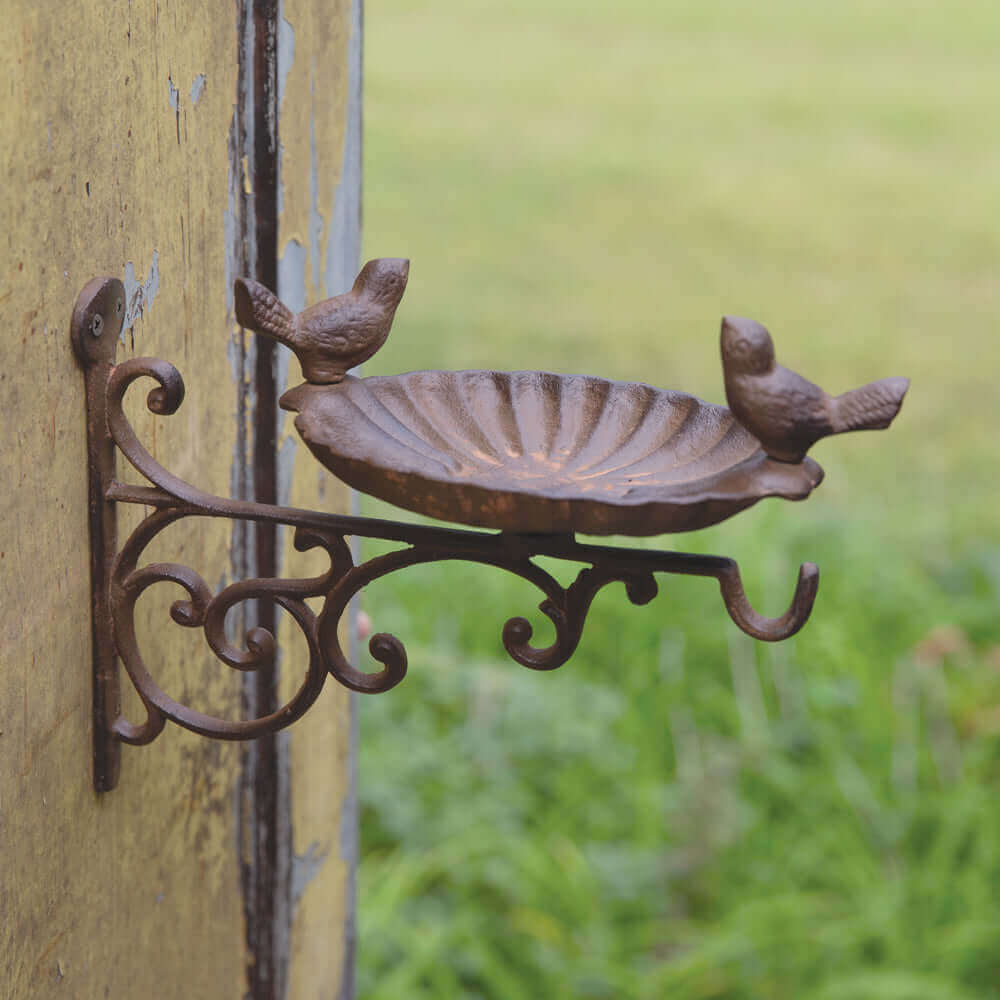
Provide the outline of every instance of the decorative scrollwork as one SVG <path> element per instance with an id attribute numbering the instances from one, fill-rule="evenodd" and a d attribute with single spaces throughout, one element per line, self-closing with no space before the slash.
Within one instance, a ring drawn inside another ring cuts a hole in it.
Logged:
<path id="1" fill-rule="evenodd" d="M 328 595 L 319 623 L 320 644 L 330 672 L 345 686 L 364 693 L 382 693 L 402 682 L 407 672 L 407 657 L 403 644 L 392 634 L 378 633 L 369 641 L 369 652 L 384 666 L 380 672 L 371 674 L 360 671 L 347 662 L 337 635 L 337 625 L 350 600 L 370 583 L 393 572 L 417 564 L 458 558 L 501 568 L 534 584 L 547 595 L 539 607 L 555 626 L 556 639 L 548 648 L 540 649 L 529 645 L 534 630 L 526 618 L 510 618 L 503 627 L 502 639 L 505 649 L 516 662 L 535 670 L 552 670 L 565 663 L 577 648 L 591 601 L 601 587 L 615 579 L 628 583 L 633 603 L 645 603 L 655 595 L 657 587 L 648 573 L 645 579 L 615 571 L 583 569 L 569 589 L 564 588 L 548 573 L 522 554 L 464 552 L 459 555 L 437 547 L 418 545 L 411 548 L 383 555 L 351 569 L 338 581 Z"/>
<path id="2" fill-rule="evenodd" d="M 182 508 L 155 511 L 140 524 L 124 546 L 112 572 L 110 604 L 115 643 L 119 655 L 147 711 L 146 721 L 137 726 L 120 717 L 114 721 L 114 729 L 124 743 L 150 743 L 160 732 L 167 719 L 195 732 L 221 739 L 240 740 L 283 728 L 298 719 L 316 700 L 325 682 L 326 670 L 318 645 L 316 617 L 304 598 L 321 595 L 351 556 L 343 538 L 296 532 L 296 545 L 301 549 L 322 545 L 332 557 L 330 571 L 312 579 L 257 579 L 231 584 L 213 597 L 207 583 L 191 569 L 172 563 L 155 563 L 136 568 L 137 561 L 152 539 L 176 519 L 201 513 Z M 225 622 L 228 612 L 240 602 L 257 599 L 271 600 L 286 611 L 299 627 L 308 645 L 309 657 L 305 676 L 296 694 L 277 711 L 258 719 L 232 721 L 207 715 L 176 702 L 154 681 L 141 654 L 135 632 L 135 610 L 138 599 L 152 585 L 166 581 L 182 586 L 189 597 L 172 603 L 171 618 L 185 628 L 202 628 L 211 651 L 226 665 L 240 671 L 254 671 L 274 664 L 276 639 L 266 628 L 251 628 L 244 637 L 245 648 L 236 648 L 226 639 Z"/>
<path id="3" fill-rule="evenodd" d="M 567 589 L 524 554 L 522 538 L 506 552 L 504 535 L 481 537 L 497 544 L 499 552 L 450 551 L 445 548 L 419 544 L 378 557 L 348 570 L 329 591 L 319 622 L 320 647 L 330 673 L 345 686 L 364 693 L 382 693 L 399 684 L 406 675 L 408 663 L 404 645 L 392 634 L 378 633 L 369 640 L 369 653 L 384 666 L 380 672 L 366 674 L 349 664 L 338 639 L 337 625 L 350 600 L 368 585 L 392 572 L 418 564 L 455 558 L 501 568 L 536 585 L 547 596 L 538 607 L 555 626 L 555 641 L 544 649 L 530 645 L 534 627 L 522 616 L 509 619 L 502 628 L 502 642 L 509 655 L 520 664 L 534 670 L 552 670 L 564 664 L 577 649 L 592 601 L 605 585 L 621 581 L 632 604 L 647 605 L 658 593 L 654 571 L 715 577 L 719 581 L 724 603 L 734 623 L 750 636 L 767 641 L 779 641 L 796 633 L 808 619 L 818 586 L 818 570 L 811 562 L 802 565 L 793 599 L 787 611 L 779 618 L 768 618 L 755 612 L 745 595 L 736 562 L 724 558 L 664 552 L 641 553 L 641 566 L 633 565 L 635 554 L 608 547 L 578 545 L 574 540 L 547 540 L 540 535 L 535 553 L 590 562 Z"/>
<path id="4" fill-rule="evenodd" d="M 651 573 L 630 573 L 615 569 L 594 566 L 581 570 L 568 589 L 559 588 L 559 594 L 548 593 L 548 598 L 539 605 L 540 610 L 553 622 L 556 630 L 556 641 L 545 649 L 538 649 L 530 645 L 533 630 L 531 624 L 523 617 L 512 618 L 504 625 L 503 644 L 510 656 L 523 665 L 535 670 L 551 670 L 563 665 L 574 653 L 579 643 L 590 606 L 598 591 L 611 582 L 620 581 L 626 585 L 626 591 L 633 604 L 640 605 L 648 603 L 657 594 L 657 587 Z"/>

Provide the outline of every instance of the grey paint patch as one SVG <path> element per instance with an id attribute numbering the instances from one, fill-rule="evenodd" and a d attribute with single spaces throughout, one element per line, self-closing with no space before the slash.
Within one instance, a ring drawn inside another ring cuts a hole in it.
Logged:
<path id="1" fill-rule="evenodd" d="M 238 185 L 241 168 L 238 156 L 235 163 L 231 156 L 229 166 L 228 189 L 228 203 L 223 215 L 225 244 L 226 248 L 225 265 L 225 288 L 227 316 L 233 317 L 235 308 L 233 287 L 235 278 L 239 276 L 238 267 L 239 226 L 237 216 L 238 190 L 234 185 Z"/>
<path id="2" fill-rule="evenodd" d="M 277 97 L 279 110 L 283 102 L 286 86 L 287 76 L 294 61 L 295 43 L 295 34 L 293 26 L 284 15 L 284 4 L 283 0 L 279 4 L 277 38 L 278 80 Z"/>
<path id="3" fill-rule="evenodd" d="M 298 437 L 290 429 L 283 439 L 279 436 L 280 443 L 277 449 L 276 462 L 276 482 L 277 504 L 287 506 L 291 504 L 291 489 L 294 473 L 295 458 L 298 445 Z M 293 530 L 285 525 L 276 525 L 276 548 L 277 572 L 282 572 L 284 556 L 286 549 L 286 534 Z M 278 416 L 279 424 L 285 423 L 287 418 Z"/>
<path id="4" fill-rule="evenodd" d="M 309 180 L 310 190 L 308 235 L 313 285 L 317 289 L 321 287 L 321 244 L 324 227 L 324 219 L 319 210 L 319 173 L 315 115 L 310 115 L 310 175 Z"/>
<path id="5" fill-rule="evenodd" d="M 137 279 L 133 262 L 129 260 L 124 267 L 123 283 L 125 288 L 126 312 L 120 337 L 123 345 L 125 330 L 132 330 L 137 322 L 152 305 L 159 290 L 158 250 L 154 250 L 150 270 L 146 279 L 142 283 Z"/>
<path id="6" fill-rule="evenodd" d="M 307 254 L 306 248 L 296 239 L 290 239 L 285 245 L 278 262 L 278 296 L 296 313 L 306 308 L 306 291 L 305 270 Z"/>
<path id="7" fill-rule="evenodd" d="M 295 34 L 293 26 L 284 15 L 284 1 L 279 0 L 277 27 L 277 104 L 280 114 L 286 90 L 287 77 L 294 61 L 295 47 Z M 281 145 L 279 132 L 278 162 L 277 212 L 280 219 L 284 209 L 283 200 L 284 185 L 282 175 L 283 145 Z"/>
<path id="8" fill-rule="evenodd" d="M 170 75 L 168 75 L 168 97 L 170 106 L 175 115 L 176 138 L 179 146 L 181 142 L 181 137 L 180 120 L 181 116 L 180 107 L 180 94 L 179 90 L 174 84 Z"/>
<path id="9" fill-rule="evenodd" d="M 314 841 L 309 846 L 303 855 L 293 855 L 291 867 L 291 904 L 293 917 L 308 886 L 319 874 L 330 853 L 328 845 L 321 848 L 318 842 Z"/>
<path id="10" fill-rule="evenodd" d="M 295 456 L 298 444 L 297 437 L 289 434 L 282 442 L 278 450 L 277 462 L 278 470 L 278 487 L 277 504 L 287 506 L 291 504 L 291 485 L 293 476 Z"/>
<path id="11" fill-rule="evenodd" d="M 339 180 L 328 215 L 330 224 L 327 236 L 325 279 L 326 294 L 339 294 L 351 288 L 358 269 L 361 249 L 362 134 L 362 87 L 361 0 L 355 0 L 353 6 L 352 35 L 348 45 L 348 109 L 342 168 Z"/>
<path id="12" fill-rule="evenodd" d="M 290 239 L 278 259 L 278 284 L 277 293 L 293 312 L 299 312 L 306 308 L 306 265 L 307 251 L 298 240 Z M 289 365 L 292 361 L 292 352 L 283 345 L 278 345 L 278 352 L 276 358 L 276 384 L 280 387 L 287 385 Z"/>
<path id="13" fill-rule="evenodd" d="M 305 272 L 307 251 L 298 240 L 291 239 L 286 245 L 278 260 L 278 282 L 277 295 L 295 312 L 301 312 L 306 306 L 306 285 Z M 291 416 L 282 411 L 278 415 L 277 441 L 281 442 L 277 457 L 277 495 L 279 504 L 289 504 L 294 468 L 294 461 L 298 440 L 297 435 L 290 426 Z M 276 384 L 282 388 L 288 384 L 289 364 L 293 363 L 291 351 L 283 345 L 277 345 L 275 360 Z M 280 524 L 277 528 L 278 538 L 277 551 L 280 559 L 284 550 L 284 533 L 289 529 Z"/>
<path id="14" fill-rule="evenodd" d="M 206 75 L 203 73 L 197 75 L 193 81 L 190 94 L 193 106 L 196 106 L 203 94 L 206 86 Z"/>

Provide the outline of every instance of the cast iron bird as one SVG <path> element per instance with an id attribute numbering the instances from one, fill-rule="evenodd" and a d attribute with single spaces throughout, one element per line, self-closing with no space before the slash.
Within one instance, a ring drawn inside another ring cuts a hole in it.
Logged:
<path id="1" fill-rule="evenodd" d="M 796 463 L 801 461 L 812 444 L 823 437 L 847 431 L 887 428 L 897 414 L 909 385 L 909 379 L 902 377 L 885 378 L 834 397 L 796 373 L 776 363 L 772 339 L 766 328 L 753 320 L 726 316 L 722 321 L 721 350 L 726 394 L 730 409 L 742 425 L 758 439 L 769 456 L 782 461 Z"/>
<path id="2" fill-rule="evenodd" d="M 404 259 L 387 258 L 371 260 L 363 267 L 350 291 L 326 300 L 295 314 L 264 286 L 252 279 L 238 278 L 234 284 L 236 319 L 242 326 L 275 339 L 291 348 L 299 359 L 305 379 L 313 384 L 330 384 L 340 382 L 348 370 L 371 357 L 385 342 L 407 282 L 410 261 Z"/>

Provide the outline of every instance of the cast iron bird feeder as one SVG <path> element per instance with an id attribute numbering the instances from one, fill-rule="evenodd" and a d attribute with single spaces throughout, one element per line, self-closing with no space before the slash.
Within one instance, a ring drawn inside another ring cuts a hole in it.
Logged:
<path id="1" fill-rule="evenodd" d="M 556 669 L 575 652 L 593 596 L 606 584 L 620 580 L 635 605 L 653 600 L 657 572 L 715 577 L 730 618 L 757 640 L 778 641 L 797 633 L 810 615 L 818 585 L 818 567 L 803 563 L 789 609 L 778 618 L 763 618 L 747 602 L 737 564 L 729 558 L 581 543 L 574 534 L 640 536 L 693 530 L 719 522 L 769 496 L 804 500 L 823 478 L 822 469 L 804 453 L 821 436 L 848 430 L 887 427 L 899 409 L 908 380 L 885 379 L 835 398 L 775 362 L 771 337 L 759 323 L 727 316 L 722 325 L 722 351 L 728 409 L 680 392 L 587 376 L 528 371 L 426 371 L 362 379 L 347 373 L 384 344 L 407 281 L 409 261 L 384 258 L 366 263 L 351 291 L 295 314 L 257 281 L 236 280 L 236 317 L 242 326 L 286 344 L 298 356 L 306 381 L 280 398 L 314 456 L 348 485 L 417 513 L 490 530 L 472 531 L 312 511 L 212 496 L 177 478 L 152 459 L 123 413 L 123 397 L 131 384 L 144 376 L 155 380 L 146 405 L 156 414 L 176 413 L 185 395 L 181 374 L 167 361 L 147 357 L 114 362 L 124 315 L 124 288 L 116 278 L 93 278 L 80 293 L 72 317 L 72 343 L 86 375 L 92 569 L 95 787 L 104 791 L 116 785 L 121 743 L 148 744 L 169 721 L 214 739 L 242 740 L 287 727 L 313 704 L 328 674 L 358 692 L 386 692 L 404 678 L 408 662 L 402 643 L 389 633 L 373 635 L 368 648 L 383 669 L 368 674 L 347 662 L 336 628 L 351 598 L 372 581 L 410 565 L 456 559 L 496 566 L 532 582 L 546 597 L 539 607 L 555 627 L 555 642 L 543 649 L 531 645 L 532 627 L 525 618 L 510 618 L 501 630 L 504 647 L 515 661 L 536 670 Z M 175 623 L 202 629 L 213 654 L 235 670 L 254 670 L 274 664 L 275 637 L 263 628 L 250 629 L 241 648 L 226 639 L 228 610 L 247 600 L 269 600 L 284 608 L 298 625 L 310 650 L 303 682 L 288 703 L 266 717 L 234 721 L 209 716 L 175 701 L 158 686 L 142 659 L 134 623 L 135 602 L 148 587 L 169 580 L 188 593 L 170 609 Z M 322 548 L 329 558 L 329 570 L 314 579 L 257 578 L 232 583 L 215 593 L 197 573 L 180 563 L 141 563 L 144 550 L 165 527 L 191 515 L 290 525 L 298 550 Z M 145 706 L 146 718 L 133 724 L 120 711 L 119 659 Z M 116 504 L 139 504 L 154 508 L 118 548 Z M 403 547 L 356 564 L 346 537 L 389 539 Z M 584 564 L 567 588 L 533 560 L 540 555 Z M 150 484 L 129 485 L 116 478 L 117 450 Z M 323 599 L 317 614 L 306 601 Z"/>

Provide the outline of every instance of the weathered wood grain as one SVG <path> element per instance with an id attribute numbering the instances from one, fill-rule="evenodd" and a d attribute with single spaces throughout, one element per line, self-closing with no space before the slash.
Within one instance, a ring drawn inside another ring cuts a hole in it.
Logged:
<path id="1" fill-rule="evenodd" d="M 171 728 L 147 748 L 125 748 L 120 786 L 102 797 L 91 789 L 89 588 L 83 380 L 69 344 L 68 323 L 76 293 L 97 273 L 124 277 L 130 293 L 123 357 L 150 354 L 172 360 L 186 377 L 187 401 L 174 417 L 153 419 L 133 400 L 135 427 L 160 462 L 209 491 L 228 495 L 245 460 L 247 388 L 229 283 L 238 269 L 241 193 L 250 188 L 235 135 L 240 47 L 238 5 L 73 0 L 62 4 L 16 2 L 0 21 L 4 63 L 0 153 L 5 187 L 0 248 L 0 336 L 6 361 L 0 372 L 0 471 L 4 517 L 0 519 L 0 643 L 0 984 L 8 997 L 242 997 L 248 983 L 237 808 L 240 749 Z M 349 796 L 350 714 L 347 696 L 330 690 L 290 744 L 292 825 L 300 898 L 292 938 L 294 996 L 338 995 L 347 962 L 332 942 L 345 938 L 351 868 L 341 847 L 341 816 Z M 356 263 L 356 192 L 334 197 L 346 154 L 350 8 L 288 2 L 284 13 L 297 36 L 282 108 L 286 191 L 309 191 L 310 177 L 323 177 L 315 202 L 323 223 L 321 276 L 332 244 Z M 164 586 L 148 600 L 138 623 L 148 662 L 165 689 L 210 711 L 235 716 L 240 712 L 240 680 L 166 614 L 177 593 Z M 214 584 L 232 577 L 232 563 L 241 561 L 230 524 L 188 521 L 159 541 L 150 556 L 189 563 Z M 303 460 L 284 486 L 296 501 L 343 506 L 347 499 Z M 289 198 L 281 227 L 310 247 L 310 218 Z M 333 225 L 333 214 L 348 203 L 349 234 Z M 299 102 L 313 84 L 322 101 Z"/>

